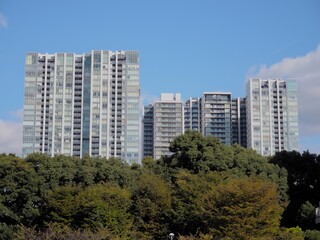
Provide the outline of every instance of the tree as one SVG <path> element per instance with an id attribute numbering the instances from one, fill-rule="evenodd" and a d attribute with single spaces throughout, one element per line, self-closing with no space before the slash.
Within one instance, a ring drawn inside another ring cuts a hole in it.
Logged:
<path id="1" fill-rule="evenodd" d="M 85 186 L 88 186 L 94 184 L 94 179 L 96 175 L 97 171 L 97 170 L 94 159 L 87 155 L 82 158 L 83 159 L 78 159 L 76 163 L 76 167 L 77 171 L 75 175 L 75 181 L 77 184 L 81 184 Z"/>
<path id="2" fill-rule="evenodd" d="M 210 136 L 205 138 L 201 133 L 194 131 L 188 130 L 183 134 L 174 139 L 170 146 L 170 150 L 173 154 L 170 159 L 170 166 L 173 167 L 184 168 L 196 173 L 200 171 L 209 171 L 207 170 L 216 171 L 214 170 L 221 171 L 226 170 L 231 162 L 233 157 L 233 154 L 231 148 L 221 144 L 218 139 Z"/>
<path id="3" fill-rule="evenodd" d="M 249 239 L 276 236 L 279 230 L 280 221 L 282 210 L 278 202 L 277 186 L 274 183 L 265 181 L 256 177 L 244 178 L 230 180 L 223 184 L 219 184 L 200 196 L 197 201 L 201 211 L 201 217 L 203 220 L 203 233 L 211 233 L 215 236 L 222 238 L 228 237 L 232 239 Z"/>
<path id="4" fill-rule="evenodd" d="M 48 155 L 40 153 L 34 153 L 27 156 L 25 160 L 32 166 L 39 177 L 41 178 L 45 185 L 45 191 L 56 188 L 56 187 L 65 185 L 69 184 L 73 184 L 75 177 L 77 169 L 76 162 L 79 158 L 65 156 L 63 155 L 58 155 L 54 157 L 49 157 Z"/>
<path id="5" fill-rule="evenodd" d="M 304 240 L 304 233 L 300 227 L 294 227 L 292 228 L 284 228 L 280 229 L 280 231 L 278 235 L 277 235 L 275 239 L 278 240 Z"/>
<path id="6" fill-rule="evenodd" d="M 77 195 L 83 190 L 81 187 L 68 185 L 69 186 L 61 186 L 56 188 L 48 193 L 47 201 L 46 206 L 47 204 L 47 213 L 46 220 L 62 224 L 71 226 L 75 220 L 74 220 L 77 210 L 78 206 L 75 204 Z"/>
<path id="7" fill-rule="evenodd" d="M 216 185 L 225 181 L 226 178 L 230 177 L 228 174 L 219 172 L 205 172 L 203 171 L 196 174 L 191 173 L 185 170 L 181 170 L 181 171 L 177 173 L 173 189 L 174 189 L 173 193 L 172 204 L 173 214 L 171 218 L 170 228 L 172 232 L 178 233 L 182 235 L 196 235 L 203 226 L 203 220 L 200 212 L 198 200 L 202 196 Z"/>
<path id="8" fill-rule="evenodd" d="M 307 230 L 305 233 L 305 240 L 320 240 L 320 231 L 314 230 Z"/>
<path id="9" fill-rule="evenodd" d="M 301 205 L 301 206 L 298 211 L 297 216 L 297 222 L 301 228 L 306 229 L 310 228 L 315 229 L 315 210 L 316 208 L 308 201 Z"/>
<path id="10" fill-rule="evenodd" d="M 13 155 L 8 155 L 2 154 L 0 157 L 0 228 L 0 232 L 8 236 L 10 235 L 10 231 L 13 230 L 14 226 L 18 224 L 23 224 L 30 226 L 36 222 L 40 215 L 40 211 L 39 207 L 41 204 L 41 199 L 39 193 L 41 183 L 34 170 L 30 165 L 23 160 Z M 6 239 L 1 233 L 0 238 Z"/>
<path id="11" fill-rule="evenodd" d="M 288 199 L 287 192 L 288 188 L 287 183 L 287 174 L 286 170 L 273 163 L 269 163 L 267 158 L 257 154 L 254 150 L 244 148 L 239 145 L 228 146 L 220 143 L 219 140 L 211 136 L 205 137 L 200 133 L 193 131 L 186 131 L 186 133 L 175 138 L 170 145 L 170 149 L 174 154 L 167 159 L 163 160 L 163 165 L 167 164 L 170 168 L 179 169 L 183 168 L 195 173 L 202 171 L 213 171 L 222 172 L 240 177 L 245 176 L 258 176 L 267 180 L 271 180 L 277 183 L 280 196 L 279 200 L 282 206 L 286 206 Z"/>
<path id="12" fill-rule="evenodd" d="M 283 151 L 276 154 L 270 161 L 278 166 L 286 169 L 288 173 L 287 177 L 288 187 L 288 193 L 290 201 L 287 207 L 284 212 L 282 220 L 282 225 L 288 227 L 293 227 L 299 224 L 299 210 L 304 203 L 309 202 L 315 206 L 319 203 L 320 199 L 320 157 L 315 154 L 310 154 L 308 151 L 301 154 L 295 151 L 287 152 L 289 151 Z M 315 225 L 310 223 L 310 225 L 305 225 L 303 222 L 303 229 L 314 229 Z"/>
<path id="13" fill-rule="evenodd" d="M 156 239 L 162 238 L 169 232 L 168 225 L 171 213 L 171 204 L 172 200 L 171 191 L 170 185 L 163 180 L 159 177 L 153 174 L 143 173 L 140 177 L 136 183 L 136 187 L 133 191 L 132 200 L 133 201 L 132 206 L 131 213 L 134 218 L 133 230 L 145 234 L 144 238 L 145 237 L 152 237 Z"/>
<path id="14" fill-rule="evenodd" d="M 108 159 L 104 158 L 97 158 L 93 160 L 95 164 L 97 171 L 94 179 L 95 183 L 106 182 L 107 182 L 118 185 L 121 187 L 124 187 L 131 188 L 133 184 L 133 181 L 138 177 L 139 173 L 139 168 L 134 168 L 134 166 L 130 166 L 125 162 L 118 158 L 112 158 Z"/>
<path id="15" fill-rule="evenodd" d="M 109 229 L 107 230 L 116 236 L 126 236 L 130 231 L 132 223 L 132 219 L 129 212 L 129 209 L 131 205 L 131 193 L 126 189 L 122 189 L 118 186 L 115 186 L 99 184 L 100 185 L 94 185 L 87 188 L 76 196 L 75 202 L 77 207 L 74 219 L 74 225 L 78 228 L 88 228 L 92 230 L 97 230 L 103 228 Z"/>
<path id="16" fill-rule="evenodd" d="M 44 229 L 38 230 L 35 228 L 27 227 L 22 225 L 14 236 L 14 239 L 21 240 L 32 240 L 39 239 L 37 240 L 48 239 L 71 240 L 86 240 L 90 239 L 99 240 L 114 239 L 120 240 L 120 238 L 114 236 L 109 232 L 105 229 L 100 229 L 96 231 L 92 231 L 89 229 L 73 229 L 67 225 L 55 223 L 51 223 Z"/>
<path id="17" fill-rule="evenodd" d="M 118 186 L 102 184 L 88 186 L 83 189 L 78 186 L 65 186 L 57 188 L 49 194 L 48 201 L 48 206 L 50 218 L 49 221 L 53 223 L 57 223 L 67 225 L 75 229 L 88 229 L 95 231 L 104 228 L 116 236 L 123 236 L 127 235 L 131 228 L 132 220 L 129 211 L 131 204 L 131 197 L 130 192 L 126 189 L 122 189 Z"/>

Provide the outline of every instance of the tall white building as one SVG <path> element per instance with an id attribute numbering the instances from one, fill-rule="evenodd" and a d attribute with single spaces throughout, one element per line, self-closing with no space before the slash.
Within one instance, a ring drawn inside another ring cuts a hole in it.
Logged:
<path id="1" fill-rule="evenodd" d="M 297 88 L 296 80 L 270 79 L 252 79 L 247 82 L 247 145 L 261 154 L 267 156 L 275 154 L 277 152 L 284 150 L 290 151 L 295 150 L 299 150 L 298 137 L 299 137 L 298 126 Z"/>
<path id="2" fill-rule="evenodd" d="M 139 51 L 91 51 L 91 53 L 82 54 L 66 53 L 45 54 L 35 53 L 26 53 L 25 78 L 24 114 L 23 129 L 23 145 L 22 153 L 23 157 L 32 152 L 41 152 L 49 155 L 62 154 L 82 157 L 86 154 L 93 156 L 119 157 L 130 163 L 139 162 L 140 157 L 139 126 L 140 81 L 139 58 Z"/>

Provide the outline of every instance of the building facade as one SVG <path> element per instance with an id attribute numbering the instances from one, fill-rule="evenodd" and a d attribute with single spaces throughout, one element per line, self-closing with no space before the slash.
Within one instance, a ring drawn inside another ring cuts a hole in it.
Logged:
<path id="1" fill-rule="evenodd" d="M 184 127 L 185 131 L 187 130 L 191 130 L 200 132 L 201 128 L 201 98 L 190 98 L 185 102 L 184 107 Z"/>
<path id="2" fill-rule="evenodd" d="M 140 150 L 139 135 L 140 130 L 139 117 L 140 89 L 139 51 L 92 51 L 86 54 L 62 53 L 49 54 L 31 53 L 26 54 L 23 136 L 22 156 L 24 157 L 33 152 L 39 152 L 51 155 L 60 154 L 83 157 L 86 153 L 92 156 L 119 157 L 130 163 L 138 162 Z"/>
<path id="3" fill-rule="evenodd" d="M 205 92 L 202 97 L 201 102 L 201 131 L 204 136 L 213 136 L 217 138 L 224 144 L 231 145 L 232 143 L 232 136 L 231 113 L 231 93 L 225 92 Z"/>
<path id="4" fill-rule="evenodd" d="M 277 152 L 284 150 L 290 151 L 295 150 L 299 151 L 298 137 L 299 139 L 298 122 L 297 89 L 297 85 L 295 80 L 271 79 L 256 79 L 250 78 L 247 84 L 247 145 L 261 154 L 265 156 L 273 155 Z"/>
<path id="5" fill-rule="evenodd" d="M 246 98 L 233 98 L 232 100 L 231 109 L 232 129 L 232 144 L 238 144 L 244 147 L 247 147 L 247 132 L 246 127 L 247 129 L 246 118 Z"/>
<path id="6" fill-rule="evenodd" d="M 219 139 L 221 143 L 228 145 L 236 144 L 254 149 L 259 153 L 265 156 L 269 156 L 283 150 L 291 151 L 299 149 L 298 138 L 299 138 L 298 125 L 297 86 L 295 80 L 272 79 L 250 79 L 247 85 L 247 98 L 232 98 L 230 92 L 205 92 L 201 98 L 190 98 L 184 103 L 183 110 L 183 114 L 181 114 L 181 96 L 172 94 L 161 94 L 161 101 L 157 101 L 152 105 L 145 107 L 144 122 L 144 156 L 153 156 L 157 159 L 164 155 L 171 155 L 169 148 L 169 144 L 172 139 L 187 130 L 197 131 L 201 133 L 205 136 L 213 136 Z M 181 127 L 180 118 L 183 122 L 183 131 L 181 131 Z"/>
<path id="7" fill-rule="evenodd" d="M 153 157 L 153 153 L 154 139 L 153 141 L 154 135 L 154 108 L 152 104 L 149 105 L 144 107 L 143 116 L 143 158 L 148 157 Z"/>
<path id="8" fill-rule="evenodd" d="M 154 159 L 158 159 L 162 156 L 169 156 L 172 154 L 169 150 L 170 142 L 176 137 L 183 133 L 184 131 L 183 103 L 181 99 L 181 95 L 177 93 L 162 93 L 160 99 L 160 100 L 154 102 L 153 109 L 154 116 L 153 125 L 153 155 Z"/>

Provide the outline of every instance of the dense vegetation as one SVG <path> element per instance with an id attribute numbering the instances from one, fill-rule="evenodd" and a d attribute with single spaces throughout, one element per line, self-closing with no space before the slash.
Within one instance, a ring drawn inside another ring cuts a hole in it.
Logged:
<path id="1" fill-rule="evenodd" d="M 173 140 L 170 149 L 174 155 L 154 161 L 151 157 L 144 159 L 142 165 L 127 165 L 119 159 L 92 158 L 88 157 L 80 158 L 61 156 L 49 157 L 42 154 L 31 154 L 25 160 L 12 155 L 0 154 L 0 239 L 165 239 L 169 232 L 174 232 L 178 240 L 204 239 L 320 239 L 319 228 L 314 222 L 314 212 L 320 200 L 320 156 L 305 152 L 301 154 L 297 152 L 281 152 L 268 159 L 251 150 L 237 146 L 224 146 L 214 137 L 204 137 L 198 133 L 189 131 Z"/>

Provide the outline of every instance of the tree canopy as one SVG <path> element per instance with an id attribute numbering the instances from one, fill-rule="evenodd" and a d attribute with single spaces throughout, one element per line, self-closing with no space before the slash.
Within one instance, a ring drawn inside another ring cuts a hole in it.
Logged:
<path id="1" fill-rule="evenodd" d="M 314 224 L 314 210 L 320 200 L 320 157 L 314 154 L 293 152 L 281 152 L 269 158 L 264 157 L 251 150 L 238 145 L 228 146 L 221 144 L 216 138 L 203 136 L 196 132 L 188 131 L 173 140 L 170 146 L 173 155 L 156 160 L 149 157 L 143 160 L 141 165 L 129 165 L 116 158 L 94 158 L 87 156 L 80 158 L 60 155 L 52 157 L 38 153 L 30 154 L 26 159 L 4 154 L 0 155 L 0 239 L 44 239 L 49 236 L 54 239 L 164 239 L 169 232 L 174 232 L 177 239 L 301 239 L 318 239 L 320 227 Z"/>

